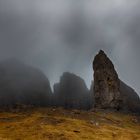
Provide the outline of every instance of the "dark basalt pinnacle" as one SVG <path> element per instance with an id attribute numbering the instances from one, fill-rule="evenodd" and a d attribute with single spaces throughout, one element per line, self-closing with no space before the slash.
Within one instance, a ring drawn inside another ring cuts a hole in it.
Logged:
<path id="1" fill-rule="evenodd" d="M 120 110 L 133 112 L 138 113 L 140 114 L 140 99 L 138 95 L 135 91 L 120 80 L 112 62 L 108 57 L 103 50 L 100 50 L 98 54 L 95 57 L 94 62 L 93 60 L 94 79 L 93 94 L 94 92 L 94 102 L 95 108 L 110 109 L 115 109 Z"/>
<path id="2" fill-rule="evenodd" d="M 110 69 L 114 71 L 115 72 L 116 72 L 114 68 L 114 66 L 110 59 L 109 59 L 103 50 L 98 51 L 100 52 L 95 56 L 93 63 L 93 70 L 95 71 L 97 69 Z"/>
<path id="3" fill-rule="evenodd" d="M 119 79 L 116 71 L 115 70 L 113 63 L 111 61 L 104 52 L 103 50 L 100 50 L 98 54 L 95 57 L 94 61 L 93 61 L 94 79 L 94 89 L 95 107 L 100 108 L 120 108 L 121 104 L 121 100 L 120 93 L 119 89 L 120 85 Z"/>
<path id="4" fill-rule="evenodd" d="M 105 54 L 105 53 L 102 49 L 101 51 L 100 49 L 99 54 Z"/>

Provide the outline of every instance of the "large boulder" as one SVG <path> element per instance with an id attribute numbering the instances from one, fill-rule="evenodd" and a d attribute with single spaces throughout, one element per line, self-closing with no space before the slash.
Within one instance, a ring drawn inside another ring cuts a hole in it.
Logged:
<path id="1" fill-rule="evenodd" d="M 94 93 L 95 103 L 95 107 L 100 108 L 114 108 L 119 109 L 122 105 L 122 101 L 120 91 L 119 92 L 120 82 L 117 73 L 115 70 L 114 66 L 110 60 L 105 53 L 101 50 L 100 51 L 95 57 L 94 62 L 93 60 L 94 78 Z"/>
<path id="2" fill-rule="evenodd" d="M 33 105 L 41 106 L 45 106 L 50 104 L 51 95 L 51 91 L 50 84 L 48 80 L 44 74 L 39 70 L 33 67 L 27 65 L 17 60 L 13 59 L 9 60 L 7 60 L 3 62 L 0 63 L 0 106 L 3 107 L 14 106 L 18 104 Z"/>
<path id="3" fill-rule="evenodd" d="M 54 101 L 57 106 L 61 106 L 66 108 L 81 109 L 89 109 L 91 106 L 91 100 L 89 90 L 88 90 L 84 81 L 84 80 L 77 76 L 73 74 L 67 72 L 65 73 L 64 73 L 60 79 L 60 83 L 54 85 L 54 94 L 55 98 Z"/>
<path id="4" fill-rule="evenodd" d="M 140 99 L 138 95 L 135 91 L 120 80 L 112 62 L 111 61 L 103 51 L 101 50 L 95 57 L 93 64 L 94 74 L 94 89 L 93 87 L 94 92 L 95 106 L 97 108 L 110 109 L 114 109 L 128 111 L 136 112 L 140 112 Z"/>

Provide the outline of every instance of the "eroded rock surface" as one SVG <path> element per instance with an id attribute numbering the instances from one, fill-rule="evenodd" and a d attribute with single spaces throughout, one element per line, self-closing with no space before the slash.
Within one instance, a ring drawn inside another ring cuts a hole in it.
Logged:
<path id="1" fill-rule="evenodd" d="M 115 70 L 113 63 L 111 61 L 103 51 L 101 50 L 96 56 L 93 63 L 94 75 L 94 91 L 95 103 L 95 107 L 100 108 L 114 108 L 119 109 L 121 107 L 122 101 L 120 91 L 119 92 L 120 82 L 117 73 Z"/>
<path id="2" fill-rule="evenodd" d="M 135 91 L 120 80 L 112 62 L 111 61 L 104 52 L 105 51 L 100 50 L 100 51 L 95 57 L 94 62 L 93 60 L 94 78 L 94 87 L 93 85 L 94 96 L 95 104 L 94 102 L 95 108 L 109 109 L 113 109 L 129 111 L 136 112 L 140 113 L 140 99 L 138 95 Z"/>

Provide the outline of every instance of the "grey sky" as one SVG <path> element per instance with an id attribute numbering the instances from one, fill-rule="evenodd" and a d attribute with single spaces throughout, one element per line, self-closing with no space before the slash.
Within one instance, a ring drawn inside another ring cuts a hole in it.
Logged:
<path id="1" fill-rule="evenodd" d="M 139 11 L 140 4 L 140 0 L 85 0 L 35 0 L 0 0 L 0 60 L 6 59 L 12 57 L 18 58 L 25 61 L 25 62 L 40 68 L 47 76 L 50 79 L 51 83 L 58 82 L 60 76 L 63 72 L 68 71 L 72 72 L 84 78 L 89 88 L 91 82 L 93 73 L 92 68 L 92 61 L 96 53 L 101 49 L 105 50 L 105 51 L 112 60 L 116 68 L 120 78 L 135 89 L 136 91 L 140 93 L 140 54 L 139 56 L 140 48 L 140 10 Z"/>

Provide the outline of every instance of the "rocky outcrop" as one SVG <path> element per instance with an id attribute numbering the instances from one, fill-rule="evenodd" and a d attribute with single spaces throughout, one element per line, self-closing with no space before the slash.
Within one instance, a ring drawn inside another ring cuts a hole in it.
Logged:
<path id="1" fill-rule="evenodd" d="M 94 93 L 95 103 L 95 107 L 100 108 L 114 108 L 119 109 L 122 105 L 122 101 L 120 91 L 119 92 L 120 82 L 118 76 L 114 68 L 114 66 L 110 60 L 102 50 L 96 56 L 93 63 L 94 75 Z"/>
<path id="2" fill-rule="evenodd" d="M 0 106 L 3 107 L 10 106 L 10 107 L 14 106 L 18 104 L 30 105 L 43 106 L 49 105 L 51 101 L 50 102 L 51 96 L 51 91 L 50 84 L 48 80 L 44 74 L 39 70 L 33 67 L 27 65 L 17 60 L 13 59 L 12 60 L 8 60 L 0 63 Z"/>
<path id="3" fill-rule="evenodd" d="M 95 57 L 94 62 L 93 60 L 94 78 L 94 86 L 93 88 L 94 92 L 95 108 L 111 109 L 124 110 L 136 112 L 139 112 L 140 108 L 140 99 L 136 92 L 120 80 L 112 62 L 102 50 L 100 50 L 100 51 Z"/>
<path id="4" fill-rule="evenodd" d="M 123 110 L 127 110 L 133 112 L 140 113 L 140 98 L 136 92 L 130 87 L 120 80 L 120 92 L 123 99 Z"/>
<path id="5" fill-rule="evenodd" d="M 67 72 L 63 74 L 63 75 L 60 79 L 60 83 L 54 85 L 54 101 L 56 105 L 57 106 L 61 106 L 66 108 L 83 109 L 87 109 L 91 108 L 91 97 L 89 92 L 84 81 L 84 80 L 77 76 L 73 74 Z"/>

